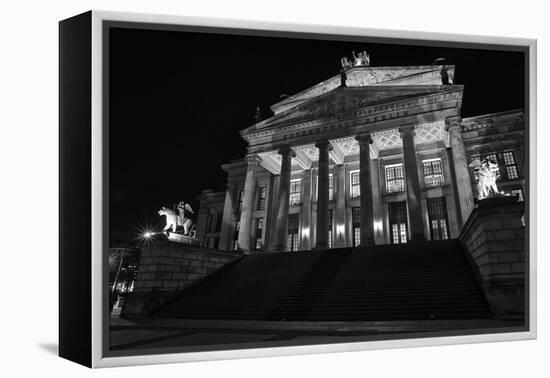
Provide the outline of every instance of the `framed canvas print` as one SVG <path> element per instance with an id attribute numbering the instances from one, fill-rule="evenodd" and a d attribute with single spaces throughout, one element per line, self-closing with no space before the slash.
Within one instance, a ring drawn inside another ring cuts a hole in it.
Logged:
<path id="1" fill-rule="evenodd" d="M 99 367 L 171 362 L 526 339 L 536 337 L 535 301 L 536 263 L 536 177 L 535 40 L 266 23 L 91 11 L 60 22 L 60 356 L 91 367 Z"/>

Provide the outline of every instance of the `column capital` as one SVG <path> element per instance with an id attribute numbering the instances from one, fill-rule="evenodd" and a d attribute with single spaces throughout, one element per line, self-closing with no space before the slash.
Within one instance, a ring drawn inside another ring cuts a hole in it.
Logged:
<path id="1" fill-rule="evenodd" d="M 459 127 L 462 121 L 462 118 L 459 116 L 453 116 L 445 118 L 445 130 L 448 131 L 451 129 L 455 129 Z"/>
<path id="2" fill-rule="evenodd" d="M 334 148 L 333 147 L 329 140 L 320 140 L 315 143 L 315 147 L 319 148 L 328 147 L 329 152 L 330 151 Z"/>
<path id="3" fill-rule="evenodd" d="M 355 138 L 361 146 L 362 143 L 363 144 L 371 144 L 373 143 L 373 139 L 371 134 L 369 133 L 365 134 L 361 134 L 356 136 Z"/>
<path id="4" fill-rule="evenodd" d="M 296 155 L 295 151 L 289 146 L 284 146 L 278 150 L 278 154 L 283 155 L 290 155 L 291 157 L 295 157 Z"/>
<path id="5" fill-rule="evenodd" d="M 402 138 L 407 135 L 410 135 L 414 137 L 415 133 L 415 125 L 411 124 L 408 125 L 404 125 L 398 128 L 401 138 Z"/>
<path id="6" fill-rule="evenodd" d="M 252 155 L 247 155 L 245 158 L 246 162 L 249 164 L 256 164 L 256 165 L 260 163 L 261 162 L 261 158 L 258 155 L 254 154 Z"/>

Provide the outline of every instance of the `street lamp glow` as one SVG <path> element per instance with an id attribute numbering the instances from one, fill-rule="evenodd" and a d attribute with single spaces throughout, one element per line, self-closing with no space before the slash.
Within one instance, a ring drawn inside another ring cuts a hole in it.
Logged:
<path id="1" fill-rule="evenodd" d="M 144 235 L 144 237 L 148 239 L 152 237 L 154 235 L 150 232 L 145 232 Z"/>

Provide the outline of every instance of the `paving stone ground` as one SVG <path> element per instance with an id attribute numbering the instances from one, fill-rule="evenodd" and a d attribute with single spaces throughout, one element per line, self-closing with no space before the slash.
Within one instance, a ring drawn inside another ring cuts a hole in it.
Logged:
<path id="1" fill-rule="evenodd" d="M 208 321 L 174 319 L 170 320 L 146 319 L 137 321 L 112 318 L 110 329 L 110 345 L 112 351 L 121 351 L 166 348 L 214 346 L 226 347 L 233 344 L 238 348 L 249 343 L 266 343 L 266 347 L 275 342 L 288 341 L 294 344 L 330 343 L 364 341 L 365 336 L 390 335 L 424 332 L 448 332 L 475 331 L 486 332 L 493 329 L 497 332 L 510 331 L 522 326 L 522 322 L 487 319 L 480 319 L 456 321 L 413 321 L 375 322 L 274 322 Z"/>

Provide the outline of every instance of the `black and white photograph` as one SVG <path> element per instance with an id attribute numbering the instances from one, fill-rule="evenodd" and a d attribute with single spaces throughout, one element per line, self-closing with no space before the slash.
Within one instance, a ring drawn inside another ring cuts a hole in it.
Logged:
<path id="1" fill-rule="evenodd" d="M 154 0 L 59 0 L 55 2 L 3 2 L 0 125 L 2 265 L 2 377 L 186 377 L 261 378 L 304 377 L 508 378 L 548 376 L 547 351 L 550 347 L 546 228 L 550 129 L 548 125 L 550 28 L 543 3 L 532 0 L 513 3 L 468 0 L 452 3 L 424 0 L 322 2 L 313 0 Z"/>
<path id="2" fill-rule="evenodd" d="M 419 41 L 199 27 L 170 28 L 119 22 L 107 23 L 105 38 L 107 147 L 108 239 L 105 313 L 108 356 L 256 348 L 528 331 L 528 260 L 529 194 L 528 95 L 525 48 Z"/>

